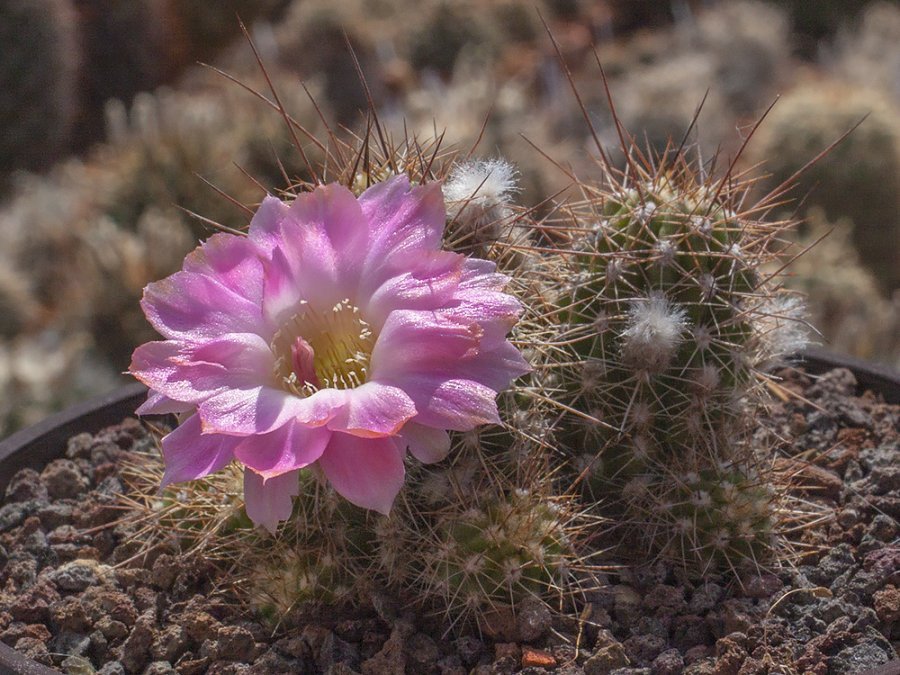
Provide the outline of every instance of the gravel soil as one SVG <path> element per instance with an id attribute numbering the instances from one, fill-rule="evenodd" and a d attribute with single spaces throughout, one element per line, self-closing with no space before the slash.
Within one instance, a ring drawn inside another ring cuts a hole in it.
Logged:
<path id="1" fill-rule="evenodd" d="M 234 599 L 213 589 L 210 564 L 198 557 L 184 558 L 163 550 L 144 557 L 132 532 L 114 524 L 121 516 L 118 463 L 132 451 L 146 450 L 153 441 L 137 421 L 129 419 L 94 436 L 83 434 L 71 438 L 63 455 L 39 472 L 23 469 L 10 482 L 0 509 L 0 640 L 32 658 L 71 674 L 194 674 L 287 673 L 458 675 L 555 672 L 564 675 L 809 673 L 815 675 L 862 673 L 897 659 L 900 619 L 900 406 L 888 405 L 871 393 L 857 394 L 853 373 L 839 368 L 815 379 L 795 370 L 781 372 L 783 386 L 801 395 L 771 406 L 770 440 L 793 437 L 791 444 L 780 442 L 778 461 L 801 476 L 806 498 L 822 507 L 827 517 L 803 535 L 802 547 L 809 552 L 796 564 L 735 583 L 713 575 L 691 583 L 663 563 L 606 575 L 606 585 L 588 596 L 578 616 L 554 616 L 541 605 L 524 606 L 516 618 L 491 626 L 491 635 L 442 637 L 441 625 L 406 613 L 388 598 L 350 614 L 321 614 L 272 630 L 245 613 Z M 892 663 L 882 673 L 900 672 Z"/>

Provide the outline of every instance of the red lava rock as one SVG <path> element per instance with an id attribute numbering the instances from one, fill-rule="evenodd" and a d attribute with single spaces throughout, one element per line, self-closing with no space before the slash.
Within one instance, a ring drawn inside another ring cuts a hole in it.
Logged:
<path id="1" fill-rule="evenodd" d="M 169 589 L 172 585 L 178 573 L 178 568 L 175 559 L 170 554 L 161 554 L 156 560 L 153 565 L 150 577 L 150 582 L 156 587 L 163 590 Z"/>
<path id="2" fill-rule="evenodd" d="M 121 592 L 104 587 L 89 587 L 82 596 L 82 601 L 85 605 L 88 616 L 94 621 L 99 621 L 103 616 L 107 616 L 111 619 L 120 622 L 129 627 L 133 625 L 138 616 L 138 612 L 129 596 Z"/>
<path id="3" fill-rule="evenodd" d="M 681 587 L 664 584 L 659 584 L 655 586 L 644 596 L 643 601 L 644 606 L 654 611 L 659 616 L 672 616 L 685 606 L 685 589 Z"/>
<path id="4" fill-rule="evenodd" d="M 108 641 L 117 640 L 125 638 L 128 634 L 128 628 L 123 622 L 115 620 L 108 616 L 104 616 L 94 624 L 95 629 L 99 631 Z"/>
<path id="5" fill-rule="evenodd" d="M 379 652 L 362 663 L 361 668 L 363 675 L 404 675 L 406 671 L 406 659 L 404 647 L 404 628 L 395 626 L 389 638 Z"/>
<path id="6" fill-rule="evenodd" d="M 30 637 L 22 637 L 14 644 L 14 649 L 25 656 L 44 665 L 48 666 L 52 665 L 52 660 L 48 648 L 43 640 Z"/>
<path id="7" fill-rule="evenodd" d="M 879 620 L 885 623 L 891 623 L 900 621 L 900 590 L 893 585 L 889 585 L 873 595 L 874 607 Z"/>
<path id="8" fill-rule="evenodd" d="M 535 598 L 527 598 L 516 611 L 516 620 L 517 640 L 523 642 L 532 642 L 544 635 L 550 627 L 551 621 L 551 612 L 545 603 Z"/>
<path id="9" fill-rule="evenodd" d="M 15 644 L 20 638 L 31 638 L 45 642 L 50 640 L 52 636 L 50 632 L 44 624 L 27 624 L 20 622 L 14 622 L 5 629 L 0 635 L 0 641 L 9 644 Z"/>
<path id="10" fill-rule="evenodd" d="M 32 469 L 27 468 L 19 471 L 15 474 L 6 489 L 5 498 L 6 503 L 17 502 L 23 502 L 31 500 L 36 500 L 40 502 L 45 502 L 48 498 L 48 493 L 46 488 L 40 480 L 39 474 Z"/>
<path id="11" fill-rule="evenodd" d="M 170 624 L 160 631 L 159 631 L 154 641 L 150 651 L 152 657 L 156 660 L 174 663 L 187 649 L 189 642 L 186 632 L 182 626 L 175 624 Z"/>
<path id="12" fill-rule="evenodd" d="M 41 478 L 51 498 L 56 499 L 75 498 L 89 487 L 88 481 L 82 474 L 75 462 L 68 459 L 57 459 L 50 462 L 41 473 Z"/>
<path id="13" fill-rule="evenodd" d="M 510 642 L 518 639 L 518 628 L 516 622 L 516 618 L 512 611 L 506 608 L 499 608 L 490 612 L 485 616 L 484 625 L 484 633 L 491 638 L 503 642 Z"/>
<path id="14" fill-rule="evenodd" d="M 91 626 L 91 621 L 83 605 L 79 599 L 75 597 L 66 597 L 61 602 L 55 603 L 51 606 L 51 619 L 53 623 L 63 630 L 79 633 L 87 633 Z"/>
<path id="15" fill-rule="evenodd" d="M 247 629 L 241 626 L 221 626 L 217 633 L 219 659 L 246 662 L 252 662 L 256 657 L 256 646 L 252 633 Z"/>
<path id="16" fill-rule="evenodd" d="M 752 576 L 744 582 L 744 596 L 757 599 L 766 599 L 771 597 L 785 586 L 783 583 L 776 575 L 764 573 Z"/>
<path id="17" fill-rule="evenodd" d="M 212 638 L 216 635 L 220 625 L 219 621 L 207 612 L 194 610 L 185 612 L 181 615 L 180 622 L 185 628 L 190 638 L 196 642 L 201 642 Z"/>
<path id="18" fill-rule="evenodd" d="M 551 653 L 525 646 L 527 647 L 523 647 L 521 662 L 523 668 L 530 667 L 539 667 L 552 668 L 556 666 L 557 662 L 555 658 Z"/>
<path id="19" fill-rule="evenodd" d="M 122 646 L 122 656 L 121 660 L 126 669 L 131 672 L 138 672 L 149 662 L 149 651 L 154 639 L 154 620 L 152 614 L 148 613 L 138 618 L 130 634 Z"/>
<path id="20" fill-rule="evenodd" d="M 60 600 L 60 596 L 51 583 L 44 581 L 39 581 L 13 599 L 9 609 L 10 613 L 15 620 L 27 623 L 48 623 L 50 619 L 50 606 Z"/>
<path id="21" fill-rule="evenodd" d="M 872 573 L 881 578 L 885 579 L 885 583 L 900 585 L 900 547 L 886 547 L 870 552 L 865 558 L 863 564 L 863 569 Z"/>

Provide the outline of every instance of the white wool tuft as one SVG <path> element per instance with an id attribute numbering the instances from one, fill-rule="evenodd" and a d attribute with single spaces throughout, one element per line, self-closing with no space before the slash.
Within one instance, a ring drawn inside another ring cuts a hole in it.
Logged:
<path id="1" fill-rule="evenodd" d="M 686 327 L 686 315 L 682 308 L 672 307 L 667 298 L 660 294 L 655 294 L 648 298 L 634 301 L 629 311 L 628 327 L 622 332 L 622 356 L 626 364 L 638 370 L 653 372 L 661 372 L 668 366 L 680 344 Z"/>
<path id="2" fill-rule="evenodd" d="M 810 343 L 809 329 L 805 319 L 807 315 L 806 305 L 802 298 L 786 293 L 782 293 L 770 299 L 759 309 L 757 326 L 762 349 L 762 367 L 769 367 L 780 362 L 782 358 L 804 350 Z"/>
<path id="3" fill-rule="evenodd" d="M 513 165 L 501 158 L 483 160 L 469 160 L 456 165 L 452 170 L 443 187 L 444 197 L 451 207 L 455 204 L 457 209 L 462 208 L 466 203 L 489 209 L 504 205 L 518 189 L 517 172 Z"/>

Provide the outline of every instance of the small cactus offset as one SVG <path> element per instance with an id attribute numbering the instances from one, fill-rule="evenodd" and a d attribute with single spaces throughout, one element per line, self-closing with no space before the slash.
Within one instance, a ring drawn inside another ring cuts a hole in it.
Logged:
<path id="1" fill-rule="evenodd" d="M 629 534 L 634 537 L 628 545 L 635 552 L 650 551 L 679 562 L 691 572 L 701 574 L 722 569 L 736 570 L 748 564 L 759 565 L 767 563 L 778 546 L 776 521 L 780 507 L 764 472 L 748 467 L 723 462 L 716 466 L 709 466 L 699 471 L 683 471 L 676 467 L 634 476 L 621 486 L 621 495 L 628 518 L 641 525 Z"/>
<path id="2" fill-rule="evenodd" d="M 656 168 L 632 167 L 632 172 L 608 188 L 587 188 L 588 199 L 570 209 L 569 231 L 574 231 L 564 273 L 571 282 L 559 301 L 567 310 L 559 342 L 568 346 L 570 362 L 563 367 L 570 405 L 579 413 L 578 424 L 570 424 L 569 445 L 583 453 L 576 463 L 583 494 L 623 519 L 636 525 L 657 554 L 675 554 L 689 567 L 703 569 L 722 557 L 761 559 L 753 543 L 732 546 L 731 538 L 717 546 L 712 539 L 726 531 L 712 515 L 722 489 L 699 489 L 710 501 L 696 504 L 682 473 L 734 486 L 726 491 L 741 493 L 738 501 L 749 499 L 759 480 L 736 477 L 753 475 L 752 449 L 748 444 L 750 414 L 760 399 L 759 374 L 779 356 L 802 347 L 802 307 L 761 274 L 760 267 L 774 256 L 769 243 L 790 223 L 766 223 L 757 219 L 758 208 L 739 210 L 744 187 L 700 178 L 682 157 Z M 673 542 L 692 538 L 692 546 L 673 547 Z M 688 518 L 692 523 L 691 532 L 678 533 Z M 733 467 L 735 474 L 721 475 L 721 466 Z M 746 537 L 757 534 L 755 522 Z M 767 540 L 769 528 L 759 535 Z"/>

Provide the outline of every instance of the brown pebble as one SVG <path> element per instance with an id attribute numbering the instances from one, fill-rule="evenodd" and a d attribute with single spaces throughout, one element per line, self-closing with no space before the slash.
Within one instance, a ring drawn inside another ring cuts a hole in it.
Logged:
<path id="1" fill-rule="evenodd" d="M 523 668 L 528 667 L 540 667 L 551 668 L 557 665 L 556 659 L 551 653 L 525 646 L 523 648 L 521 664 Z"/>
<path id="2" fill-rule="evenodd" d="M 495 659 L 499 660 L 503 658 L 508 657 L 518 662 L 520 658 L 520 646 L 514 643 L 497 643 L 495 646 Z"/>
<path id="3" fill-rule="evenodd" d="M 777 458 L 775 462 L 775 467 L 778 472 L 794 477 L 798 491 L 835 500 L 839 498 L 843 485 L 842 479 L 833 471 L 802 461 L 790 458 Z"/>
<path id="4" fill-rule="evenodd" d="M 874 604 L 874 608 L 880 620 L 885 623 L 891 623 L 900 621 L 900 590 L 893 585 L 889 585 L 877 592 L 873 596 Z"/>

